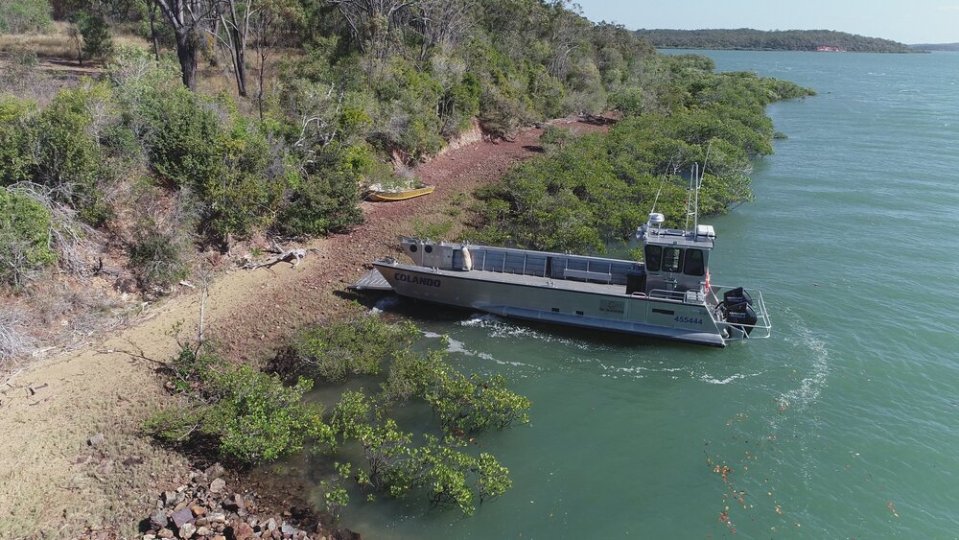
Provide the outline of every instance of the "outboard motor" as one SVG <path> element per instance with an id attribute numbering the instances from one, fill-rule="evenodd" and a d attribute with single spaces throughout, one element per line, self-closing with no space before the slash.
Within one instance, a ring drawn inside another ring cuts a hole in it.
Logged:
<path id="1" fill-rule="evenodd" d="M 725 292 L 724 295 L 723 305 L 726 315 L 726 321 L 735 326 L 742 331 L 748 336 L 757 322 L 758 318 L 752 306 L 752 297 L 741 287 Z"/>
<path id="2" fill-rule="evenodd" d="M 752 305 L 752 297 L 741 287 L 733 289 L 724 293 L 724 303 L 727 308 L 731 310 L 732 306 L 737 306 L 741 304 L 745 304 Z"/>

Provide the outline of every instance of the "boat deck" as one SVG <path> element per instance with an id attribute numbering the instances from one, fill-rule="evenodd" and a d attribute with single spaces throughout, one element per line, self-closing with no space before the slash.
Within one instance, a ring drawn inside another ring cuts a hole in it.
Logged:
<path id="1" fill-rule="evenodd" d="M 446 276 L 454 278 L 522 286 L 548 288 L 565 291 L 623 297 L 627 297 L 625 285 L 612 283 L 598 283 L 585 280 L 567 279 L 556 279 L 548 277 L 526 274 L 491 271 L 474 269 L 469 271 L 441 270 L 397 263 L 391 267 L 403 270 L 433 274 L 439 277 Z M 359 290 L 389 290 L 389 285 L 376 268 L 353 286 Z M 661 291 L 659 295 L 654 290 L 650 297 L 658 301 L 681 303 L 703 304 L 704 300 L 701 294 L 697 294 L 696 298 L 687 300 L 684 293 Z M 646 297 L 642 294 L 634 294 L 633 297 Z M 377 276 L 371 276 L 374 271 Z"/>
<path id="2" fill-rule="evenodd" d="M 392 287 L 382 275 L 377 268 L 373 268 L 363 276 L 355 283 L 349 287 L 350 289 L 366 291 L 393 291 Z"/>
<path id="3" fill-rule="evenodd" d="M 474 270 L 460 272 L 454 271 L 437 271 L 436 273 L 469 279 L 536 287 L 545 287 L 557 289 L 598 294 L 625 296 L 625 285 L 617 284 L 598 283 L 566 279 L 556 279 L 540 276 L 523 274 L 507 273 L 474 269 Z"/>

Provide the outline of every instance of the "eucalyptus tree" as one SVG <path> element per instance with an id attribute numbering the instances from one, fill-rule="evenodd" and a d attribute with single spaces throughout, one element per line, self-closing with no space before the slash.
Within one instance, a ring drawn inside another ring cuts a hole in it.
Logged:
<path id="1" fill-rule="evenodd" d="M 153 0 L 162 13 L 164 18 L 174 33 L 177 57 L 180 65 L 183 84 L 194 91 L 196 87 L 197 54 L 200 48 L 203 32 L 211 27 L 211 17 L 216 7 L 216 2 L 208 0 Z"/>

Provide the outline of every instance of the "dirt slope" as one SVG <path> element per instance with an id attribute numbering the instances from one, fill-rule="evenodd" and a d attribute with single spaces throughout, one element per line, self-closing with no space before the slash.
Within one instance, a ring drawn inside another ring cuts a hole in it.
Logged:
<path id="1" fill-rule="evenodd" d="M 136 522 L 149 512 L 157 491 L 183 484 L 187 466 L 182 457 L 156 447 L 137 431 L 144 417 L 165 399 L 154 370 L 177 349 L 170 332 L 176 323 L 183 322 L 183 335 L 191 335 L 199 312 L 199 293 L 175 297 L 149 310 L 132 325 L 84 349 L 43 361 L 0 380 L 0 389 L 0 538 L 71 538 L 86 528 L 111 527 L 132 536 Z M 363 203 L 366 222 L 355 231 L 312 243 L 314 249 L 296 269 L 284 264 L 252 271 L 234 270 L 218 277 L 210 289 L 205 318 L 222 351 L 236 359 L 259 360 L 303 326 L 355 308 L 341 295 L 346 285 L 358 278 L 373 258 L 392 253 L 398 232 L 410 231 L 412 219 L 428 219 L 460 194 L 497 179 L 514 162 L 536 154 L 540 129 L 522 132 L 514 142 L 475 142 L 449 151 L 416 169 L 415 174 L 438 189 L 432 196 L 395 203 Z M 556 122 L 579 132 L 603 130 L 603 126 L 569 120 Z"/>

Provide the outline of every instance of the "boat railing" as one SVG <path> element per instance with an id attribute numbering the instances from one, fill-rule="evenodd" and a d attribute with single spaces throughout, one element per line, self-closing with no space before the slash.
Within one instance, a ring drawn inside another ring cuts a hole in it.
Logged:
<path id="1" fill-rule="evenodd" d="M 482 271 L 506 274 L 515 274 L 563 280 L 583 281 L 614 285 L 626 285 L 626 276 L 633 262 L 603 260 L 566 254 L 555 254 L 509 249 L 501 249 L 485 247 L 473 247 L 471 251 L 472 269 Z M 456 254 L 452 266 L 457 267 Z"/>
<path id="2" fill-rule="evenodd" d="M 762 338 L 770 338 L 772 326 L 768 313 L 761 291 L 756 291 L 756 296 L 754 299 L 754 310 L 757 315 L 757 323 L 751 326 L 755 329 L 762 331 L 762 334 L 751 337 Z"/>

